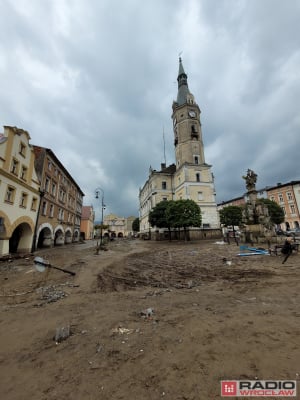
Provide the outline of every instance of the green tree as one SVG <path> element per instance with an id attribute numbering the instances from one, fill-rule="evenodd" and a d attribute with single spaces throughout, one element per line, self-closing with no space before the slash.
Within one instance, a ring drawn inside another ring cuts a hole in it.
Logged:
<path id="1" fill-rule="evenodd" d="M 171 238 L 170 231 L 171 226 L 167 220 L 166 215 L 166 211 L 168 207 L 173 201 L 171 200 L 169 201 L 162 201 L 157 204 L 150 212 L 148 218 L 149 223 L 152 227 L 163 228 L 167 228 L 169 231 L 169 238 Z"/>
<path id="2" fill-rule="evenodd" d="M 283 209 L 275 202 L 269 199 L 264 199 L 262 198 L 258 200 L 258 203 L 261 203 L 267 206 L 270 219 L 272 223 L 277 225 L 282 223 L 283 221 L 284 223 L 285 218 Z"/>
<path id="3" fill-rule="evenodd" d="M 242 212 L 242 208 L 238 206 L 229 206 L 225 207 L 219 212 L 221 225 L 222 224 L 226 226 L 232 226 L 234 232 L 234 226 L 239 226 L 242 222 L 242 217 L 243 219 Z"/>
<path id="4" fill-rule="evenodd" d="M 168 207 L 167 205 L 165 216 L 166 214 L 166 219 L 170 227 L 179 228 L 184 228 L 184 236 L 187 241 L 187 227 L 200 227 L 202 222 L 201 210 L 195 201 L 187 199 L 189 200 L 180 200 L 169 202 Z"/>
<path id="5" fill-rule="evenodd" d="M 137 218 L 133 221 L 132 226 L 132 230 L 135 232 L 139 232 L 140 228 L 140 223 L 139 218 Z"/>

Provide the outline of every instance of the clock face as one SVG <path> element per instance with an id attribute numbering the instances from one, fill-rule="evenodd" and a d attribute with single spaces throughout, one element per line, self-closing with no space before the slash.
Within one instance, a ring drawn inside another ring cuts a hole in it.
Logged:
<path id="1" fill-rule="evenodd" d="M 197 114 L 193 111 L 189 111 L 189 116 L 194 118 L 196 115 Z"/>

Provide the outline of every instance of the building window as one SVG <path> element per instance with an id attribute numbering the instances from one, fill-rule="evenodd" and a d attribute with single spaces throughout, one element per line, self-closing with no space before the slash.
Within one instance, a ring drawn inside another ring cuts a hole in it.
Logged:
<path id="1" fill-rule="evenodd" d="M 12 163 L 11 172 L 16 175 L 18 174 L 19 164 L 18 160 L 14 159 L 13 158 Z"/>
<path id="2" fill-rule="evenodd" d="M 167 188 L 167 182 L 163 181 L 162 184 L 162 190 L 166 190 Z"/>
<path id="3" fill-rule="evenodd" d="M 279 200 L 279 202 L 282 202 L 280 203 L 284 202 L 283 196 L 282 193 L 280 193 L 278 194 Z"/>
<path id="4" fill-rule="evenodd" d="M 26 208 L 28 196 L 27 193 L 22 192 L 20 202 L 20 207 Z"/>
<path id="5" fill-rule="evenodd" d="M 31 209 L 32 211 L 36 211 L 37 207 L 37 198 L 35 197 L 34 196 L 32 200 Z"/>
<path id="6" fill-rule="evenodd" d="M 44 188 L 45 192 L 49 192 L 50 180 L 50 178 L 48 177 L 46 177 L 45 182 L 45 187 Z"/>
<path id="7" fill-rule="evenodd" d="M 275 198 L 276 197 L 272 196 L 271 195 L 270 200 L 275 202 Z"/>
<path id="8" fill-rule="evenodd" d="M 290 207 L 291 214 L 296 214 L 295 209 L 295 205 L 293 204 L 291 204 Z"/>
<path id="9" fill-rule="evenodd" d="M 163 201 L 167 201 L 167 197 L 163 197 Z"/>
<path id="10" fill-rule="evenodd" d="M 198 192 L 198 200 L 203 200 L 203 192 Z"/>
<path id="11" fill-rule="evenodd" d="M 42 215 L 45 216 L 46 214 L 47 209 L 47 205 L 46 201 L 43 201 L 42 206 Z"/>
<path id="12" fill-rule="evenodd" d="M 12 204 L 14 202 L 15 192 L 15 188 L 10 186 L 8 186 L 7 189 L 5 197 L 5 202 L 7 202 Z"/>
<path id="13" fill-rule="evenodd" d="M 196 173 L 196 181 L 199 182 L 200 182 L 200 173 Z"/>
<path id="14" fill-rule="evenodd" d="M 54 206 L 52 203 L 50 206 L 50 210 L 49 215 L 52 219 L 53 218 L 54 212 Z"/>
<path id="15" fill-rule="evenodd" d="M 21 174 L 20 178 L 25 181 L 26 181 L 27 175 L 27 167 L 23 165 L 21 170 Z"/>
<path id="16" fill-rule="evenodd" d="M 198 134 L 197 129 L 195 125 L 192 125 L 191 128 L 191 136 L 192 138 L 196 138 L 196 139 L 198 138 Z"/>
<path id="17" fill-rule="evenodd" d="M 287 197 L 289 201 L 292 201 L 293 199 L 292 193 L 291 192 L 287 192 Z"/>
<path id="18" fill-rule="evenodd" d="M 53 183 L 52 184 L 51 194 L 54 196 L 56 195 L 56 185 L 57 184 Z"/>
<path id="19" fill-rule="evenodd" d="M 52 169 L 52 163 L 49 159 L 48 161 L 48 170 L 51 171 Z"/>
<path id="20" fill-rule="evenodd" d="M 284 206 L 281 207 L 285 216 L 286 216 L 286 210 Z"/>
<path id="21" fill-rule="evenodd" d="M 22 142 L 20 142 L 19 153 L 20 154 L 24 157 L 26 156 L 26 145 Z"/>
<path id="22" fill-rule="evenodd" d="M 194 156 L 194 162 L 195 164 L 199 164 L 199 157 L 198 156 Z"/>

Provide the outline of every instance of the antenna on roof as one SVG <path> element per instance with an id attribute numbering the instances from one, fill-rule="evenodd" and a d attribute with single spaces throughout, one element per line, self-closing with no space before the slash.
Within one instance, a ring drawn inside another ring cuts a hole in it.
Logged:
<path id="1" fill-rule="evenodd" d="M 164 162 L 166 166 L 166 160 L 165 145 L 165 138 L 164 129 L 164 125 L 163 128 L 163 144 L 164 158 Z"/>

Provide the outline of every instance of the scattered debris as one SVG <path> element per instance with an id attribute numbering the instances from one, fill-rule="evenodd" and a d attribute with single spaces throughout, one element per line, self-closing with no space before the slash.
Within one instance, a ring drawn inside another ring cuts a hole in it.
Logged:
<path id="1" fill-rule="evenodd" d="M 133 329 L 129 329 L 122 327 L 117 327 L 119 328 L 115 328 L 111 331 L 114 333 L 125 334 L 130 334 L 134 331 Z"/>
<path id="2" fill-rule="evenodd" d="M 47 303 L 50 303 L 55 302 L 59 300 L 68 296 L 69 295 L 62 290 L 56 289 L 58 288 L 54 285 L 49 285 L 51 286 L 41 287 L 36 290 L 37 293 L 41 293 L 41 300 L 46 300 Z"/>
<path id="3" fill-rule="evenodd" d="M 243 252 L 236 254 L 239 256 L 244 256 L 261 255 L 270 255 L 270 251 L 263 248 L 248 247 L 247 245 L 241 245 L 240 248 L 241 251 L 246 251 L 248 252 Z"/>
<path id="4" fill-rule="evenodd" d="M 71 334 L 70 325 L 65 325 L 67 326 L 64 326 L 56 328 L 56 333 L 54 339 L 56 343 L 57 344 L 67 339 L 67 338 L 71 336 Z"/>
<path id="5" fill-rule="evenodd" d="M 142 317 L 146 318 L 150 318 L 152 317 L 154 313 L 154 309 L 152 308 L 148 308 L 146 309 L 141 311 L 140 314 Z"/>

